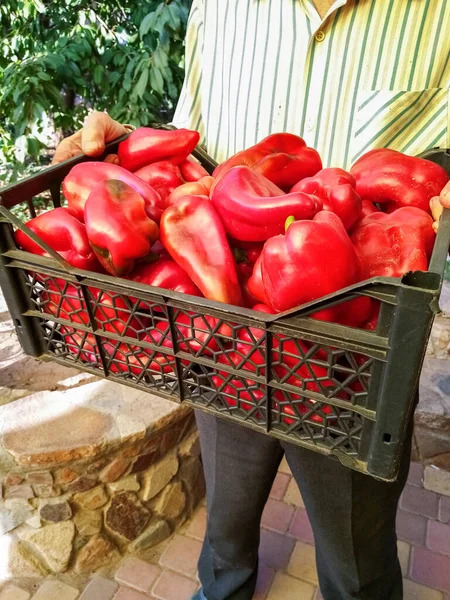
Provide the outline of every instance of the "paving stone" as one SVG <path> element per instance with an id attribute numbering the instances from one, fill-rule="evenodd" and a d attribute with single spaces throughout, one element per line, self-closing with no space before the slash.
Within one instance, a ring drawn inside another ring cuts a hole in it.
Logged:
<path id="1" fill-rule="evenodd" d="M 276 476 L 270 493 L 270 497 L 279 500 L 283 500 L 285 494 L 291 478 L 289 475 L 279 472 L 278 472 Z"/>
<path id="2" fill-rule="evenodd" d="M 312 529 L 305 509 L 301 508 L 298 508 L 290 525 L 289 530 L 289 534 L 302 541 L 309 543 L 314 544 L 314 538 Z"/>
<path id="3" fill-rule="evenodd" d="M 43 520 L 55 523 L 68 520 L 72 517 L 72 511 L 70 506 L 67 501 L 62 503 L 52 504 L 45 504 L 40 507 L 39 515 Z"/>
<path id="4" fill-rule="evenodd" d="M 129 458 L 117 457 L 102 470 L 99 477 L 100 481 L 107 483 L 111 483 L 117 481 L 123 475 L 130 465 L 131 461 Z"/>
<path id="5" fill-rule="evenodd" d="M 441 522 L 448 523 L 450 522 L 450 498 L 448 497 L 441 497 L 440 499 L 439 510 L 439 519 Z"/>
<path id="6" fill-rule="evenodd" d="M 114 599 L 115 600 L 148 600 L 148 596 L 136 591 L 129 588 L 120 587 Z"/>
<path id="7" fill-rule="evenodd" d="M 0 600 L 29 600 L 31 594 L 27 591 L 21 588 L 11 585 L 4 589 L 0 594 Z"/>
<path id="8" fill-rule="evenodd" d="M 120 555 L 114 544 L 104 536 L 99 534 L 91 538 L 80 550 L 75 563 L 75 571 L 78 573 L 84 573 L 93 572 L 106 565 L 109 565 L 119 559 Z"/>
<path id="9" fill-rule="evenodd" d="M 315 587 L 310 584 L 285 574 L 277 573 L 275 577 L 266 600 L 313 600 L 315 592 Z"/>
<path id="10" fill-rule="evenodd" d="M 51 473 L 47 471 L 42 471 L 40 472 L 34 472 L 28 473 L 26 478 L 28 483 L 32 485 L 53 485 L 53 477 Z"/>
<path id="11" fill-rule="evenodd" d="M 285 456 L 283 456 L 283 458 L 281 462 L 278 471 L 290 475 L 292 475 L 290 468 L 288 464 Z"/>
<path id="12" fill-rule="evenodd" d="M 403 510 L 424 516 L 433 519 L 437 518 L 438 512 L 439 497 L 436 493 L 423 489 L 406 484 L 400 500 L 400 506 Z"/>
<path id="13" fill-rule="evenodd" d="M 141 496 L 143 501 L 148 501 L 154 497 L 165 487 L 178 471 L 179 463 L 178 459 L 175 454 L 170 454 L 158 463 L 152 466 L 143 476 Z"/>
<path id="14" fill-rule="evenodd" d="M 300 493 L 299 489 L 295 480 L 291 478 L 285 495 L 283 500 L 289 504 L 304 508 L 304 503 Z"/>
<path id="15" fill-rule="evenodd" d="M 409 544 L 403 541 L 399 540 L 398 539 L 397 544 L 398 556 L 402 571 L 403 575 L 407 577 L 409 572 L 409 568 L 410 552 L 411 548 Z"/>
<path id="16" fill-rule="evenodd" d="M 107 485 L 108 490 L 111 495 L 116 493 L 120 491 L 139 491 L 140 487 L 141 487 L 136 474 L 132 475 L 125 477 Z"/>
<path id="17" fill-rule="evenodd" d="M 450 472 L 436 467 L 432 465 L 425 466 L 424 477 L 424 487 L 429 490 L 446 496 L 450 496 Z"/>
<path id="18" fill-rule="evenodd" d="M 196 573 L 198 560 L 202 545 L 199 541 L 176 534 L 175 534 L 160 559 L 160 565 L 178 572 L 189 577 L 193 577 Z"/>
<path id="19" fill-rule="evenodd" d="M 67 489 L 72 492 L 77 493 L 85 492 L 95 487 L 97 483 L 97 478 L 94 476 L 86 476 L 82 475 L 67 485 Z"/>
<path id="20" fill-rule="evenodd" d="M 265 565 L 276 570 L 281 570 L 285 568 L 289 562 L 293 550 L 295 545 L 295 540 L 272 531 L 262 530 L 259 551 L 260 562 Z"/>
<path id="21" fill-rule="evenodd" d="M 52 580 L 50 581 L 45 581 L 40 587 L 31 600 L 76 600 L 79 596 L 79 591 L 75 588 L 59 581 Z"/>
<path id="22" fill-rule="evenodd" d="M 99 511 L 81 511 L 74 516 L 74 522 L 77 529 L 80 535 L 84 537 L 88 537 L 96 534 L 101 532 L 102 526 L 102 513 Z"/>
<path id="23" fill-rule="evenodd" d="M 397 513 L 396 525 L 398 538 L 404 541 L 406 541 L 415 545 L 425 545 L 427 521 L 424 517 L 400 510 Z"/>
<path id="24" fill-rule="evenodd" d="M 262 526 L 268 529 L 282 533 L 286 533 L 292 520 L 293 516 L 295 512 L 295 508 L 283 502 L 269 498 L 264 509 L 261 522 Z"/>
<path id="25" fill-rule="evenodd" d="M 99 485 L 94 488 L 85 492 L 79 493 L 74 496 L 73 500 L 74 504 L 85 510 L 94 510 L 103 506 L 108 502 L 108 497 L 106 493 L 103 485 Z"/>
<path id="26" fill-rule="evenodd" d="M 19 485 L 7 487 L 4 491 L 4 499 L 20 498 L 29 499 L 34 498 L 34 493 L 32 487 L 28 485 Z"/>
<path id="27" fill-rule="evenodd" d="M 197 582 L 179 574 L 168 571 L 163 571 L 153 590 L 153 596 L 161 600 L 188 600 L 195 592 L 199 586 Z"/>
<path id="28" fill-rule="evenodd" d="M 183 511 L 186 505 L 186 495 L 183 489 L 183 484 L 179 481 L 169 484 L 160 494 L 153 505 L 153 509 L 159 516 L 170 520 L 176 519 Z"/>
<path id="29" fill-rule="evenodd" d="M 429 521 L 427 536 L 427 546 L 432 550 L 442 554 L 450 555 L 450 525 L 435 521 Z"/>
<path id="30" fill-rule="evenodd" d="M 97 575 L 95 575 L 86 587 L 78 600 L 112 600 L 118 588 L 117 583 L 104 577 Z"/>
<path id="31" fill-rule="evenodd" d="M 423 487 L 424 466 L 420 463 L 416 462 L 410 462 L 410 468 L 408 476 L 408 484 L 413 485 L 419 487 Z"/>
<path id="32" fill-rule="evenodd" d="M 203 541 L 205 535 L 207 522 L 207 516 L 206 507 L 200 507 L 196 512 L 191 521 L 187 530 L 187 535 L 196 539 Z"/>
<path id="33" fill-rule="evenodd" d="M 150 518 L 150 511 L 142 504 L 134 493 L 130 492 L 123 492 L 113 497 L 105 513 L 105 524 L 111 531 L 130 541 L 136 539 L 146 526 Z"/>
<path id="34" fill-rule="evenodd" d="M 252 600 L 265 600 L 268 594 L 270 588 L 272 584 L 275 574 L 274 570 L 269 568 L 264 565 L 259 565 L 258 571 L 258 575 L 256 585 L 255 592 Z"/>
<path id="35" fill-rule="evenodd" d="M 171 529 L 168 523 L 164 520 L 153 517 L 146 529 L 130 544 L 129 549 L 131 551 L 142 551 L 154 546 L 169 537 L 171 533 Z"/>
<path id="36" fill-rule="evenodd" d="M 157 566 L 140 559 L 133 557 L 127 557 L 115 574 L 115 579 L 119 584 L 130 587 L 144 593 L 149 593 L 160 574 L 160 570 Z"/>
<path id="37" fill-rule="evenodd" d="M 297 542 L 288 565 L 287 570 L 289 574 L 315 585 L 318 585 L 318 582 L 315 553 L 315 547 L 301 542 Z"/>
<path id="38" fill-rule="evenodd" d="M 450 557 L 435 553 L 426 548 L 414 547 L 412 551 L 410 574 L 412 580 L 425 585 L 445 591 L 450 591 Z"/>
<path id="39" fill-rule="evenodd" d="M 73 522 L 68 521 L 52 524 L 38 530 L 25 532 L 22 539 L 36 549 L 38 555 L 42 556 L 52 572 L 57 573 L 64 572 L 67 568 L 70 559 L 75 532 L 75 528 Z"/>
<path id="40" fill-rule="evenodd" d="M 424 586 L 409 580 L 404 579 L 403 583 L 404 591 L 404 600 L 443 600 L 443 596 L 442 592 Z"/>

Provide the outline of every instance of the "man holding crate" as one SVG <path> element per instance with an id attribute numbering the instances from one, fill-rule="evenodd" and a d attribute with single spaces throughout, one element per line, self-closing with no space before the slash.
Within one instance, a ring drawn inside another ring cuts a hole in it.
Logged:
<path id="1" fill-rule="evenodd" d="M 205 0 L 193 0 L 186 38 L 186 78 L 173 122 L 177 126 L 199 130 L 208 151 L 218 162 L 274 132 L 287 131 L 300 135 L 320 153 L 325 166 L 348 168 L 364 153 L 374 147 L 389 147 L 414 156 L 431 147 L 450 148 L 450 0 Z M 194 598 L 213 600 L 250 600 L 254 591 L 257 573 L 260 518 L 284 453 L 300 489 L 315 537 L 318 576 L 324 600 L 399 600 L 403 597 L 401 571 L 397 555 L 395 521 L 398 501 L 409 470 L 411 433 L 404 454 L 399 476 L 395 483 L 383 483 L 349 469 L 321 455 L 276 440 L 203 413 L 197 414 L 207 486 L 208 526 L 198 569 L 203 588 Z M 60 143 L 53 162 L 62 161 L 82 151 L 91 156 L 101 155 L 105 144 L 129 130 L 103 113 L 91 113 L 83 129 Z M 432 202 L 433 216 L 438 220 L 443 206 L 450 207 L 450 184 Z"/>

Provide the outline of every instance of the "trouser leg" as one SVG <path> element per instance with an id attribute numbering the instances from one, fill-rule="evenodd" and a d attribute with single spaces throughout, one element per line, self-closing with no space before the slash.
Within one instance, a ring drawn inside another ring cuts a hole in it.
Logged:
<path id="1" fill-rule="evenodd" d="M 208 517 L 207 529 L 199 563 L 199 576 L 207 600 L 248 600 L 252 598 L 256 582 L 260 533 L 260 520 L 283 454 L 281 446 L 277 440 L 213 416 L 196 411 L 196 418 L 199 431 L 206 482 Z"/>
<path id="2" fill-rule="evenodd" d="M 398 500 L 406 482 L 409 469 L 412 431 L 411 426 L 397 482 L 386 483 L 349 469 L 326 457 L 289 444 L 283 444 L 289 466 L 300 489 L 315 537 L 317 565 L 320 586 L 324 600 L 399 600 L 403 597 L 401 570 L 397 555 L 397 541 L 395 527 Z"/>

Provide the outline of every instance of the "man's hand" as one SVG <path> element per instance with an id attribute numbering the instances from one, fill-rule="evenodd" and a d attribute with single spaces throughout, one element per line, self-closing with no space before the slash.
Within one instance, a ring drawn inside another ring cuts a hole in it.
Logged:
<path id="1" fill-rule="evenodd" d="M 439 220 L 443 210 L 443 208 L 450 208 L 450 182 L 448 182 L 441 192 L 439 196 L 432 197 L 430 201 L 430 206 L 432 214 L 434 221 L 433 228 L 437 233 L 439 222 Z"/>
<path id="2" fill-rule="evenodd" d="M 71 136 L 63 140 L 58 146 L 52 161 L 53 165 L 83 153 L 93 157 L 99 156 L 104 152 L 105 144 L 127 133 L 127 129 L 104 112 L 93 111 L 88 117 L 83 128 Z M 111 154 L 105 160 L 117 164 L 120 163 L 117 155 Z"/>

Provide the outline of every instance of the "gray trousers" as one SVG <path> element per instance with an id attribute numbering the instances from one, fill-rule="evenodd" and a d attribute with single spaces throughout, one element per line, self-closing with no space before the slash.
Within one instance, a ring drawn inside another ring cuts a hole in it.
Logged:
<path id="1" fill-rule="evenodd" d="M 410 462 L 411 434 L 404 456 L 399 477 L 395 483 L 384 483 L 344 467 L 338 462 L 314 452 L 293 446 L 196 410 L 206 482 L 208 518 L 206 534 L 199 562 L 199 575 L 206 600 L 250 600 L 254 592 L 257 574 L 261 516 L 280 463 L 284 454 L 300 490 L 315 538 L 317 567 L 320 587 L 324 600 L 401 600 L 403 596 L 401 571 L 397 555 L 395 524 L 398 500 L 406 481 Z"/>

